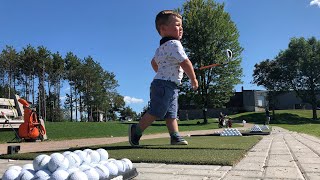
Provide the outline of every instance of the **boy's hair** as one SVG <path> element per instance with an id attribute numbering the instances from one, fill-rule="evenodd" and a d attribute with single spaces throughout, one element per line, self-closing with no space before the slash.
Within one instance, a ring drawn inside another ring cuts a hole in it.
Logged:
<path id="1" fill-rule="evenodd" d="M 181 19 L 182 19 L 182 17 L 179 13 L 172 10 L 164 10 L 160 12 L 157 15 L 155 20 L 156 28 L 159 34 L 160 34 L 160 29 L 161 25 L 167 24 L 170 16 L 172 16 L 172 15 L 177 17 Z"/>

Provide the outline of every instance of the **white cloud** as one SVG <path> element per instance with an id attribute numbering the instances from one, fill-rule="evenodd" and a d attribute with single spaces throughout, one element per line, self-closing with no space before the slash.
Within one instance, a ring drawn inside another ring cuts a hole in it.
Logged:
<path id="1" fill-rule="evenodd" d="M 139 104 L 144 102 L 143 99 L 133 98 L 135 97 L 124 96 L 124 100 L 126 104 Z"/>
<path id="2" fill-rule="evenodd" d="M 310 2 L 310 6 L 314 5 L 318 5 L 316 6 L 320 7 L 320 0 L 313 0 Z"/>
<path id="3" fill-rule="evenodd" d="M 60 100 L 63 101 L 65 101 L 67 97 L 65 96 L 60 96 Z"/>

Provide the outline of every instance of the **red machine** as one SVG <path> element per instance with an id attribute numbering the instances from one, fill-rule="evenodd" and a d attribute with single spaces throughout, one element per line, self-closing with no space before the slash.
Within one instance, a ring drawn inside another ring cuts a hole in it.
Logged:
<path id="1" fill-rule="evenodd" d="M 24 123 L 21 124 L 18 131 L 19 137 L 25 140 L 38 140 L 38 139 L 42 140 L 46 139 L 46 132 L 43 120 L 39 120 L 35 111 L 30 108 L 30 104 L 25 100 L 20 98 L 18 101 L 23 105 L 24 111 Z"/>

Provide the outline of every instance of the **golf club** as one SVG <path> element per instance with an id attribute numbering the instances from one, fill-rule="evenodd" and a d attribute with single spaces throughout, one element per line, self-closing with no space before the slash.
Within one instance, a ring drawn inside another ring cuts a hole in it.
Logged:
<path id="1" fill-rule="evenodd" d="M 232 58 L 232 51 L 229 49 L 226 50 L 227 60 L 225 62 L 221 63 L 216 63 L 209 65 L 200 67 L 199 70 L 201 70 L 211 68 L 213 67 L 225 65 L 229 63 Z"/>

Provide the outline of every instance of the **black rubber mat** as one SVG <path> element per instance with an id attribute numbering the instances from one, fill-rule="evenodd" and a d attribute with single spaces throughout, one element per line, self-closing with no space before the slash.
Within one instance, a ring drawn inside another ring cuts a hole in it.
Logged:
<path id="1" fill-rule="evenodd" d="M 270 132 L 249 132 L 247 133 L 241 133 L 243 137 L 244 136 L 259 135 L 270 135 Z M 190 136 L 220 136 L 220 133 L 215 133 L 211 134 L 196 134 Z"/>

